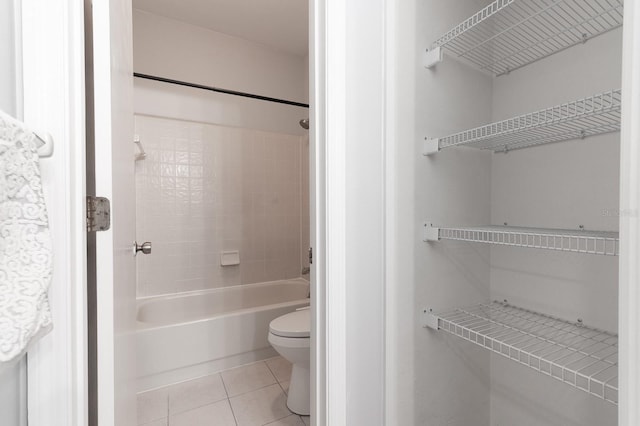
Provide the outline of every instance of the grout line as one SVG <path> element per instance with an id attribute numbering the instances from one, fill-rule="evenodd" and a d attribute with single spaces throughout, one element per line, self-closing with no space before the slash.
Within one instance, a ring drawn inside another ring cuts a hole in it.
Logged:
<path id="1" fill-rule="evenodd" d="M 236 417 L 236 413 L 233 408 L 233 404 L 231 404 L 231 398 L 234 398 L 238 396 L 245 395 L 251 392 L 254 392 L 258 390 L 266 388 L 275 384 L 281 385 L 277 383 L 278 379 L 275 376 L 271 371 L 271 370 L 265 361 L 258 361 L 254 362 L 245 365 L 257 364 L 259 362 L 263 362 L 267 367 L 267 368 L 276 381 L 276 383 L 272 383 L 269 385 L 260 387 L 260 388 L 252 390 L 230 397 L 229 392 L 222 376 L 222 372 L 219 373 L 222 380 L 222 385 L 224 386 L 224 390 L 227 394 L 227 402 L 231 410 L 231 414 L 233 415 L 233 419 L 236 423 L 236 426 L 238 425 L 238 418 Z M 224 371 L 234 370 L 234 368 L 229 369 Z M 234 367 L 239 368 L 244 366 Z M 280 420 L 277 419 L 273 421 Z"/>
<path id="2" fill-rule="evenodd" d="M 238 425 L 238 421 L 234 410 L 229 398 L 226 399 L 228 400 L 226 400 L 232 413 L 233 419 L 234 417 L 234 423 L 235 421 L 236 426 Z"/>
<path id="3" fill-rule="evenodd" d="M 162 417 L 164 418 L 160 418 L 141 424 L 139 424 L 135 423 L 139 426 L 148 426 L 159 421 L 167 419 L 167 426 L 169 425 L 169 421 L 168 417 Z"/>
<path id="4" fill-rule="evenodd" d="M 238 425 L 238 422 L 231 404 L 229 398 L 225 398 L 219 400 L 202 405 L 172 414 L 176 416 L 206 407 L 224 402 L 226 401 L 233 415 L 236 426 Z M 167 426 L 169 426 L 170 418 L 173 416 L 167 416 Z M 139 425 L 144 426 L 146 425 Z"/>
<path id="5" fill-rule="evenodd" d="M 175 415 L 200 408 L 217 403 L 229 398 L 228 393 L 221 375 L 220 373 L 214 373 L 206 376 L 201 376 L 197 378 L 175 383 L 161 388 L 167 388 L 167 399 L 168 397 L 167 407 L 168 413 L 167 418 L 171 415 Z M 190 408 L 184 409 L 178 411 L 172 412 L 170 408 L 171 398 L 171 388 L 175 387 L 179 385 L 183 385 L 189 382 L 211 377 L 215 376 L 219 375 L 225 392 L 225 396 L 219 399 L 216 399 Z"/>
<path id="6" fill-rule="evenodd" d="M 286 396 L 288 397 L 288 392 L 286 391 L 285 390 L 283 386 L 282 387 L 282 383 L 278 382 L 278 384 L 285 395 Z"/>
<path id="7" fill-rule="evenodd" d="M 275 373 L 271 368 L 267 362 L 268 361 L 273 359 L 280 358 L 288 362 L 289 364 L 289 368 L 292 369 L 293 365 L 293 364 L 284 359 L 282 356 L 278 356 L 274 357 L 264 360 L 265 363 L 267 363 L 267 366 L 270 370 L 276 379 L 276 380 L 279 384 L 282 383 L 278 378 Z M 289 379 L 283 381 L 290 381 L 290 376 Z"/>
<path id="8" fill-rule="evenodd" d="M 219 373 L 215 373 L 219 375 L 225 392 L 227 399 L 231 398 L 230 397 L 227 387 L 227 386 L 223 377 L 221 373 L 221 372 Z"/>
<path id="9" fill-rule="evenodd" d="M 265 359 L 264 361 L 262 361 L 265 365 L 272 376 L 276 382 L 278 385 L 279 383 L 279 381 L 275 374 L 269 366 Z"/>
<path id="10" fill-rule="evenodd" d="M 264 362 L 267 368 L 274 378 L 279 385 L 280 383 L 280 381 L 274 372 L 266 361 L 266 359 Z"/>
<path id="11" fill-rule="evenodd" d="M 171 413 L 170 408 L 169 411 L 171 415 L 175 415 L 198 409 L 206 406 L 215 404 L 221 402 L 225 400 L 229 400 L 228 396 L 222 398 L 204 403 L 204 404 L 191 407 L 192 408 L 185 409 Z"/>
<path id="12" fill-rule="evenodd" d="M 234 398 L 245 395 L 249 393 L 264 389 L 271 386 L 276 385 L 280 385 L 277 381 L 276 382 L 266 385 L 262 386 L 258 388 L 247 391 L 233 396 L 228 397 L 228 399 Z"/>
<path id="13" fill-rule="evenodd" d="M 235 411 L 233 410 L 233 406 L 230 402 L 230 399 L 237 397 L 269 387 L 276 385 L 278 385 L 286 398 L 288 396 L 282 387 L 281 383 L 276 382 L 262 387 L 233 396 L 228 398 L 228 401 L 235 419 L 236 421 L 236 425 L 238 424 L 237 419 L 235 415 Z M 268 423 L 263 424 L 262 426 L 265 426 L 269 424 L 283 419 L 292 415 L 298 415 L 292 412 L 286 405 L 285 402 L 285 407 L 289 413 L 283 417 L 281 417 L 274 419 Z"/>
<path id="14" fill-rule="evenodd" d="M 170 393 L 168 388 L 167 387 L 166 400 L 166 410 L 167 426 L 169 423 L 169 408 L 170 400 L 169 395 Z"/>
<path id="15" fill-rule="evenodd" d="M 292 411 L 287 408 L 289 407 L 286 407 L 289 412 L 289 414 L 288 414 L 283 417 L 277 418 L 268 422 L 268 423 L 263 424 L 262 426 L 267 426 L 273 423 L 278 421 L 289 417 L 293 415 L 294 416 L 301 417 L 295 413 L 291 412 Z M 300 420 L 302 420 L 301 418 Z"/>
<path id="16" fill-rule="evenodd" d="M 170 393 L 169 391 L 173 386 L 208 377 L 219 375 L 225 392 L 226 397 L 215 401 L 211 401 L 206 404 L 173 413 L 175 415 L 200 408 L 226 400 L 230 407 L 237 426 L 238 422 L 232 405 L 230 399 L 263 389 L 277 384 L 287 398 L 288 394 L 284 389 L 281 382 L 267 362 L 269 360 L 277 359 L 282 357 L 278 355 L 267 359 L 253 362 L 218 372 L 179 382 L 138 393 L 141 394 L 162 389 L 167 389 L 166 404 L 166 413 L 167 425 L 170 426 L 170 418 L 172 414 L 170 411 Z M 244 367 L 260 363 L 264 363 L 274 379 L 276 381 L 274 382 L 230 397 L 227 386 L 223 377 L 222 373 Z M 296 413 L 291 412 L 287 416 L 273 420 L 273 422 L 287 417 Z"/>
<path id="17" fill-rule="evenodd" d="M 280 381 L 271 368 L 268 363 L 267 364 L 265 359 L 265 364 L 266 362 L 267 366 L 272 373 L 276 379 L 277 384 L 278 384 L 285 395 L 288 399 L 288 391 L 284 389 L 282 382 Z M 290 382 L 290 377 L 289 379 L 289 384 Z M 291 367 L 292 369 L 292 364 Z"/>
<path id="18" fill-rule="evenodd" d="M 218 374 L 221 374 L 226 372 L 231 371 L 250 366 L 251 365 L 262 363 L 266 363 L 267 360 L 273 359 L 278 357 L 280 356 L 276 356 L 265 359 L 253 361 L 248 363 L 237 366 L 224 370 L 218 372 Z"/>

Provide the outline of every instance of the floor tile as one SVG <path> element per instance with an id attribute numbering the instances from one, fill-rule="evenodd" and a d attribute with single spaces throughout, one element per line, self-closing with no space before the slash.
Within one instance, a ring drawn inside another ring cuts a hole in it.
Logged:
<path id="1" fill-rule="evenodd" d="M 168 426 L 168 418 L 162 418 L 164 419 L 160 419 L 150 422 L 139 426 Z"/>
<path id="2" fill-rule="evenodd" d="M 149 422 L 167 417 L 168 413 L 168 392 L 167 388 L 161 388 L 156 390 L 141 393 L 137 395 L 137 421 L 139 425 L 142 425 Z"/>
<path id="3" fill-rule="evenodd" d="M 278 384 L 275 384 L 270 386 L 230 398 L 230 402 L 237 421 L 239 426 L 261 426 L 265 424 L 288 416 L 292 414 L 286 407 L 286 396 Z"/>
<path id="4" fill-rule="evenodd" d="M 280 382 L 280 384 L 286 394 L 288 395 L 289 388 L 290 382 L 291 381 L 286 381 L 284 382 Z"/>
<path id="5" fill-rule="evenodd" d="M 292 364 L 288 361 L 282 357 L 275 357 L 265 361 L 267 365 L 276 378 L 278 382 L 282 382 L 289 381 L 291 376 L 291 372 Z"/>
<path id="6" fill-rule="evenodd" d="M 304 422 L 302 420 L 299 416 L 294 414 L 279 420 L 267 424 L 264 426 L 305 426 Z"/>
<path id="7" fill-rule="evenodd" d="M 310 426 L 311 425 L 310 416 L 300 416 L 306 426 Z"/>
<path id="8" fill-rule="evenodd" d="M 228 398 L 220 374 L 212 375 L 180 383 L 169 387 L 169 414 L 172 415 L 184 411 L 210 404 Z"/>
<path id="9" fill-rule="evenodd" d="M 221 373 L 227 392 L 230 397 L 235 396 L 264 387 L 276 383 L 276 379 L 264 362 L 260 362 L 224 371 Z"/>
<path id="10" fill-rule="evenodd" d="M 169 426 L 236 426 L 236 421 L 227 399 L 215 403 L 183 412 L 169 417 Z"/>

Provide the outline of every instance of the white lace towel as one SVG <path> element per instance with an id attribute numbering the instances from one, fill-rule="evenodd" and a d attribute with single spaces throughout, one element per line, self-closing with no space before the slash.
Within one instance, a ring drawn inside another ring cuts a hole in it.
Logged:
<path id="1" fill-rule="evenodd" d="M 41 183 L 35 135 L 20 122 L 0 111 L 0 369 L 16 360 L 25 353 L 29 344 L 50 330 L 52 323 L 47 293 L 52 273 L 52 253 L 46 208 Z"/>

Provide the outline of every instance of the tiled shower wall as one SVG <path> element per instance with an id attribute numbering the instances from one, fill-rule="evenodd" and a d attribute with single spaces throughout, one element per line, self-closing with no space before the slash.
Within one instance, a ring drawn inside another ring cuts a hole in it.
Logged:
<path id="1" fill-rule="evenodd" d="M 147 153 L 146 159 L 136 162 L 137 226 L 137 242 L 152 241 L 153 253 L 138 258 L 138 297 L 221 287 L 299 277 L 303 266 L 307 266 L 306 257 L 309 236 L 308 175 L 308 144 L 306 137 L 138 115 L 136 119 L 136 131 Z M 240 266 L 220 266 L 222 250 L 240 250 Z"/>

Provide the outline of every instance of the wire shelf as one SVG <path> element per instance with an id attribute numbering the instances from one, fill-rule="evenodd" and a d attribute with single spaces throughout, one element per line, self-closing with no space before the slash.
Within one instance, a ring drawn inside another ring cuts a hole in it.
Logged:
<path id="1" fill-rule="evenodd" d="M 430 50 L 441 47 L 458 57 L 465 59 L 481 69 L 500 75 L 504 74 L 551 55 L 621 26 L 623 22 L 623 0 L 497 0 L 455 27 L 439 38 L 431 45 Z"/>
<path id="2" fill-rule="evenodd" d="M 438 149 L 442 149 L 457 146 L 469 146 L 481 149 L 489 149 L 498 152 L 503 152 L 549 143 L 586 137 L 605 133 L 616 132 L 620 130 L 621 109 L 621 90 L 614 90 L 575 101 L 468 130 L 438 139 Z"/>
<path id="3" fill-rule="evenodd" d="M 502 245 L 542 249 L 600 255 L 615 256 L 619 255 L 619 236 L 617 232 L 553 229 L 498 226 L 486 226 L 482 227 L 444 227 L 438 228 L 438 239 L 465 241 Z"/>
<path id="4" fill-rule="evenodd" d="M 433 327 L 464 339 L 570 385 L 576 388 L 615 404 L 618 400 L 618 338 L 615 334 L 583 326 L 581 323 L 572 323 L 546 315 L 515 307 L 506 303 L 494 302 L 454 310 L 443 314 L 428 314 L 433 316 Z"/>

